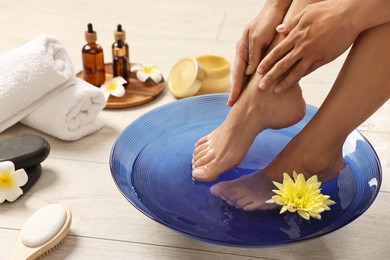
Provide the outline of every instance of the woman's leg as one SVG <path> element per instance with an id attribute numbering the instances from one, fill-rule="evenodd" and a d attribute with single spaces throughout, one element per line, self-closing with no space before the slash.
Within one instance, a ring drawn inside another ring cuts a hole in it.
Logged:
<path id="1" fill-rule="evenodd" d="M 256 73 L 252 78 L 238 100 L 235 104 L 222 124 L 210 134 L 202 138 L 196 143 L 193 158 L 193 177 L 198 180 L 205 181 L 211 181 L 215 179 L 224 172 L 235 167 L 242 161 L 254 139 L 262 130 L 269 128 L 277 129 L 289 126 L 301 120 L 305 113 L 305 103 L 298 85 L 291 88 L 283 94 L 275 95 L 271 88 L 265 92 L 259 90 L 258 86 L 261 76 Z M 318 2 L 320 0 L 302 0 L 298 1 L 294 1 L 290 7 L 286 17 L 291 17 L 296 14 L 307 5 L 314 2 Z M 269 48 L 271 49 L 285 37 L 279 34 Z"/>
<path id="2" fill-rule="evenodd" d="M 383 25 L 370 29 L 362 33 L 355 42 L 335 83 L 326 99 L 314 117 L 307 125 L 262 172 L 255 173 L 233 181 L 219 183 L 210 188 L 213 194 L 224 199 L 230 204 L 248 211 L 264 208 L 264 201 L 270 198 L 270 194 L 271 180 L 281 181 L 283 171 L 291 174 L 293 170 L 304 173 L 308 177 L 316 173 L 323 182 L 336 177 L 343 166 L 342 155 L 342 146 L 348 135 L 371 115 L 390 98 L 390 79 L 389 75 L 390 67 L 390 22 Z"/>

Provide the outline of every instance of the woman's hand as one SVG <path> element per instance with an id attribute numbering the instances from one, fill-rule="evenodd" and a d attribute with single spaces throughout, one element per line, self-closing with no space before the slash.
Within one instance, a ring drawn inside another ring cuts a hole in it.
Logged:
<path id="1" fill-rule="evenodd" d="M 278 33 L 288 34 L 286 38 L 279 44 L 263 59 L 258 67 L 257 72 L 264 75 L 262 79 L 259 83 L 259 88 L 263 90 L 268 89 L 271 84 L 280 79 L 273 91 L 278 93 L 294 85 L 304 76 L 310 73 L 325 64 L 333 60 L 349 48 L 360 33 L 354 30 L 347 13 L 347 8 L 343 5 L 343 1 L 329 0 L 308 5 L 296 16 L 290 21 L 277 27 Z"/>
<path id="2" fill-rule="evenodd" d="M 256 18 L 251 21 L 245 29 L 241 38 L 236 46 L 236 55 L 232 72 L 232 86 L 228 102 L 228 106 L 232 106 L 238 98 L 243 88 L 249 80 L 249 76 L 254 73 L 262 58 L 263 54 L 273 40 L 276 34 L 275 27 L 282 22 L 282 20 L 292 0 L 269 0 L 265 5 Z"/>

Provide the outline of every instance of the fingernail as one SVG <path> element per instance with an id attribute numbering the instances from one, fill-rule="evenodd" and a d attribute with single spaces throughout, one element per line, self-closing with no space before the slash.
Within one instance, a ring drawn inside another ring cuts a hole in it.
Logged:
<path id="1" fill-rule="evenodd" d="M 263 74 L 264 72 L 264 71 L 263 67 L 258 67 L 257 73 L 258 71 L 259 74 Z"/>
<path id="2" fill-rule="evenodd" d="M 274 88 L 274 93 L 278 94 L 279 93 L 283 90 L 282 89 L 280 86 L 278 86 Z"/>
<path id="3" fill-rule="evenodd" d="M 283 24 L 281 24 L 277 26 L 276 29 L 277 32 L 280 32 L 285 30 L 285 25 Z"/>
<path id="4" fill-rule="evenodd" d="M 266 88 L 266 84 L 264 82 L 260 82 L 259 86 L 258 86 L 261 90 L 265 90 Z"/>

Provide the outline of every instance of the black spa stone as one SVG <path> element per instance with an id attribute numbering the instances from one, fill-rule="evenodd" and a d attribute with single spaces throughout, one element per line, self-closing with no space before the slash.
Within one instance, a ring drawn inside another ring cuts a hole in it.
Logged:
<path id="1" fill-rule="evenodd" d="M 42 162 L 46 159 L 50 152 L 50 146 L 48 142 L 43 138 L 39 136 L 33 135 L 24 135 L 0 141 L 0 161 L 11 161 L 15 164 L 15 169 L 34 167 L 36 167 Z"/>
<path id="2" fill-rule="evenodd" d="M 28 180 L 26 184 L 20 188 L 24 191 L 22 192 L 25 193 L 34 185 L 41 175 L 42 171 L 41 165 L 39 163 L 38 165 L 26 168 L 24 168 L 28 176 Z"/>
<path id="3" fill-rule="evenodd" d="M 50 152 L 50 146 L 48 142 L 43 138 L 39 136 L 33 135 L 24 135 L 0 141 L 0 161 L 13 161 L 16 170 L 22 168 L 25 170 L 28 176 L 28 180 L 26 184 L 21 188 L 25 194 L 37 181 L 41 175 L 42 171 L 40 163 L 46 159 Z"/>

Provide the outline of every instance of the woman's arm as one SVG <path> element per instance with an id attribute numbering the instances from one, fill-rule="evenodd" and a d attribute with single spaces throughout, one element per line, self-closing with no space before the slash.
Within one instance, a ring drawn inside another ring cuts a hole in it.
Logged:
<path id="1" fill-rule="evenodd" d="M 274 90 L 278 93 L 288 88 L 296 83 L 304 76 L 310 73 L 319 67 L 333 60 L 344 52 L 356 39 L 361 32 L 368 29 L 390 21 L 390 1 L 386 0 L 372 0 L 368 1 L 350 0 L 330 0 L 309 5 L 290 21 L 282 25 L 278 26 L 278 32 L 288 34 L 285 40 L 270 52 L 261 62 L 258 68 L 258 73 L 265 75 L 259 84 L 260 89 L 266 89 L 274 82 L 278 82 Z"/>
<path id="2" fill-rule="evenodd" d="M 281 23 L 292 1 L 293 0 L 267 0 L 265 4 L 259 13 L 246 27 L 241 38 L 238 42 L 236 48 L 236 54 L 232 74 L 232 87 L 229 98 L 228 105 L 232 106 L 239 96 L 243 87 L 245 86 L 248 80 L 248 76 L 254 73 L 262 58 L 262 53 L 269 45 L 273 40 L 276 34 L 275 27 Z"/>

